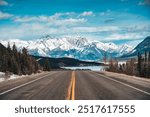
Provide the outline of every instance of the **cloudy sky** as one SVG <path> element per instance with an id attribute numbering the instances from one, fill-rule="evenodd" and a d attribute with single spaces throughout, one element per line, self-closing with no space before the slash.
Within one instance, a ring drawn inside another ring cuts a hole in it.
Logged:
<path id="1" fill-rule="evenodd" d="M 102 41 L 106 41 L 118 43 L 123 43 L 132 40 L 137 41 L 145 38 L 145 37 L 150 35 L 150 0 L 0 0 L 0 39 L 6 39 L 17 38 L 26 40 L 35 39 L 48 34 L 54 36 L 59 36 L 57 37 L 69 35 L 74 36 L 78 35 L 92 39 L 96 39 Z"/>

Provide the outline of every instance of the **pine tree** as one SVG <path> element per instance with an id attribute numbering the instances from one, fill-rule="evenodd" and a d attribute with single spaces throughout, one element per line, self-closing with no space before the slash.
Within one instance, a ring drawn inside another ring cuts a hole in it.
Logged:
<path id="1" fill-rule="evenodd" d="M 33 58 L 32 59 L 33 66 L 34 68 L 34 72 L 33 70 L 34 73 L 39 70 L 39 65 L 37 61 Z"/>
<path id="2" fill-rule="evenodd" d="M 148 71 L 148 75 L 147 73 L 149 79 L 150 77 L 150 51 L 148 54 L 148 69 L 147 67 Z"/>
<path id="3" fill-rule="evenodd" d="M 12 47 L 12 50 L 11 48 L 9 43 L 8 42 L 8 47 L 6 48 L 0 44 L 0 71 L 5 72 L 11 72 L 17 74 L 30 74 L 34 72 L 35 74 L 39 69 L 40 68 L 38 62 L 29 55 L 28 56 L 28 52 L 26 48 L 24 48 L 22 49 L 22 53 L 17 51 L 17 49 L 15 45 L 15 43 Z M 49 63 L 47 63 L 47 69 L 50 70 L 49 65 Z"/>
<path id="4" fill-rule="evenodd" d="M 147 77 L 147 52 L 145 51 L 144 64 L 144 73 L 143 71 L 144 77 Z"/>
<path id="5" fill-rule="evenodd" d="M 4 72 L 8 71 L 9 66 L 8 65 L 8 56 L 7 55 L 3 55 L 2 58 L 2 64 L 1 71 Z M 7 53 L 6 52 L 6 54 L 7 54 Z"/>
<path id="6" fill-rule="evenodd" d="M 146 63 L 147 61 L 147 52 L 145 50 L 145 59 L 144 59 Z"/>
<path id="7" fill-rule="evenodd" d="M 106 65 L 107 59 L 107 53 L 105 51 L 104 54 L 103 60 Z"/>
<path id="8" fill-rule="evenodd" d="M 8 41 L 7 49 L 9 53 L 11 53 L 11 49 L 10 44 Z"/>
<path id="9" fill-rule="evenodd" d="M 18 59 L 18 52 L 15 43 L 12 48 L 13 53 L 16 59 Z M 18 60 L 17 61 L 18 61 Z"/>
<path id="10" fill-rule="evenodd" d="M 130 75 L 134 75 L 135 73 L 135 66 L 134 68 L 135 64 L 135 59 L 130 59 L 132 60 L 128 60 L 126 63 L 126 74 Z"/>
<path id="11" fill-rule="evenodd" d="M 44 70 L 46 71 L 50 71 L 50 66 L 49 59 L 47 57 L 44 64 Z"/>
<path id="12" fill-rule="evenodd" d="M 148 57 L 148 62 L 150 62 L 150 51 Z"/>
<path id="13" fill-rule="evenodd" d="M 26 56 L 28 55 L 28 52 L 26 48 L 23 48 L 22 50 L 22 54 Z"/>
<path id="14" fill-rule="evenodd" d="M 142 63 L 141 65 L 142 61 L 142 57 L 140 53 L 138 53 L 138 62 L 137 67 L 139 75 L 140 77 L 141 75 L 141 67 Z"/>
<path id="15" fill-rule="evenodd" d="M 14 56 L 13 56 L 11 61 L 12 63 L 12 70 L 11 71 L 15 74 L 19 74 L 19 67 L 17 62 Z"/>
<path id="16" fill-rule="evenodd" d="M 24 48 L 22 49 L 21 62 L 21 69 L 23 74 L 29 74 L 29 67 L 28 60 L 29 62 L 28 57 L 28 53 L 26 48 Z"/>

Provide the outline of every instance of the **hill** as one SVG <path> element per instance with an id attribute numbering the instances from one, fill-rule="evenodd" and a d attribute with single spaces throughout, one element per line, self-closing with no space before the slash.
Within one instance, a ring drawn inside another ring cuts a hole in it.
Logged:
<path id="1" fill-rule="evenodd" d="M 78 59 L 69 58 L 63 57 L 65 58 L 53 58 L 47 57 L 33 56 L 33 57 L 37 59 L 40 64 L 40 65 L 44 67 L 44 65 L 46 61 L 47 60 L 48 60 L 50 65 L 51 69 L 60 69 L 62 67 L 70 67 L 85 66 L 96 66 L 105 65 L 102 63 L 92 62 L 77 60 Z"/>

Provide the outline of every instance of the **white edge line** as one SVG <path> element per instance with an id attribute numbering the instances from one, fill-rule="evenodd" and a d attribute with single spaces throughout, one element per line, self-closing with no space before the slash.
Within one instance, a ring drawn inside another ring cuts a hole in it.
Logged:
<path id="1" fill-rule="evenodd" d="M 37 81 L 49 75 L 51 74 L 49 74 L 47 75 L 46 75 L 37 79 L 33 80 L 21 85 L 15 87 L 5 91 L 1 93 L 0 92 L 0 96 L 10 92 L 17 89 L 32 83 Z"/>
<path id="2" fill-rule="evenodd" d="M 143 93 L 149 95 L 150 97 L 150 93 L 135 87 L 127 84 L 114 79 L 104 75 L 97 73 L 97 74 L 102 76 L 110 80 L 114 81 L 123 85 L 131 88 Z"/>

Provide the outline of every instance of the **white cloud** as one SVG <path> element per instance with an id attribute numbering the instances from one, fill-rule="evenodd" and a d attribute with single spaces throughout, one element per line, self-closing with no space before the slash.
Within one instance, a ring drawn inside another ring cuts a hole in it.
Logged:
<path id="1" fill-rule="evenodd" d="M 91 11 L 85 11 L 78 16 L 94 16 L 94 13 Z"/>
<path id="2" fill-rule="evenodd" d="M 66 12 L 64 13 L 56 13 L 53 15 L 52 16 L 56 18 L 63 16 L 73 16 L 77 14 L 74 12 Z"/>
<path id="3" fill-rule="evenodd" d="M 80 24 L 86 22 L 86 19 L 82 18 L 77 19 L 69 18 L 70 19 L 57 20 L 54 21 L 49 23 L 51 25 L 56 25 L 60 26 L 63 25 L 61 26 L 70 25 L 75 25 Z"/>
<path id="4" fill-rule="evenodd" d="M 38 23 L 33 22 L 35 23 L 24 23 L 16 27 L 10 25 L 6 27 L 0 28 L 0 39 L 9 39 L 16 38 L 25 39 L 30 38 L 30 39 L 34 38 L 38 38 L 44 35 L 50 34 L 53 35 L 67 35 L 80 34 L 87 37 L 90 36 L 91 38 L 95 39 L 99 39 L 104 41 L 121 40 L 142 39 L 149 35 L 150 31 L 148 28 L 149 27 L 141 26 L 130 26 L 126 27 L 110 26 L 106 26 L 90 27 L 86 27 L 72 26 L 68 28 L 68 27 L 63 25 L 62 27 L 60 24 L 56 27 L 52 26 L 49 24 L 45 23 L 41 23 L 37 22 Z M 77 22 L 71 19 L 68 21 L 63 22 Z M 8 33 L 9 31 L 9 35 Z M 87 34 L 88 36 L 86 36 Z"/>
<path id="5" fill-rule="evenodd" d="M 48 23 L 48 25 L 55 25 L 59 26 L 68 25 L 74 25 L 86 22 L 86 19 L 82 18 L 71 18 L 76 14 L 73 12 L 67 12 L 65 13 L 57 13 L 53 15 L 49 16 L 43 16 L 45 15 L 37 16 L 26 16 L 22 17 L 18 16 L 14 17 L 13 21 L 14 20 L 16 22 L 24 23 L 29 22 L 38 22 L 43 23 L 41 22 Z M 62 16 L 67 16 L 64 18 L 62 18 Z"/>
<path id="6" fill-rule="evenodd" d="M 144 0 L 142 1 L 141 1 L 137 4 L 140 5 L 150 5 L 150 0 Z"/>
<path id="7" fill-rule="evenodd" d="M 111 11 L 110 9 L 106 10 L 105 12 L 101 12 L 100 15 L 101 16 L 106 16 L 110 15 Z"/>
<path id="8" fill-rule="evenodd" d="M 122 30 L 125 30 L 127 32 L 150 32 L 150 24 L 144 24 L 140 25 L 141 24 L 137 25 L 133 25 L 122 27 Z"/>
<path id="9" fill-rule="evenodd" d="M 41 36 L 49 34 L 54 35 L 69 34 L 73 33 L 72 32 L 72 28 L 68 28 L 64 26 L 60 26 L 56 27 L 51 26 L 46 23 L 24 23 L 18 26 L 17 27 L 13 26 L 10 25 L 6 27 L 0 28 L 0 39 L 10 39 L 14 38 L 27 39 L 32 39 L 41 37 Z M 9 35 L 8 33 L 9 31 Z"/>
<path id="10" fill-rule="evenodd" d="M 47 22 L 60 19 L 62 16 L 66 16 L 70 17 L 74 15 L 76 13 L 72 12 L 67 12 L 65 13 L 55 13 L 54 15 L 48 16 L 44 15 L 38 16 L 18 16 L 14 17 L 14 21 L 19 22 L 30 22 L 34 21 L 41 22 Z"/>
<path id="11" fill-rule="evenodd" d="M 78 33 L 85 34 L 83 33 L 90 35 L 91 35 L 90 38 L 99 39 L 105 41 L 122 40 L 130 40 L 143 39 L 150 34 L 150 28 L 149 28 L 150 26 L 145 24 L 146 25 L 142 25 L 134 26 L 136 25 L 130 26 L 132 25 L 124 27 L 120 26 L 110 26 L 88 27 L 76 27 L 72 28 L 73 31 Z"/>
<path id="12" fill-rule="evenodd" d="M 6 39 L 17 38 L 21 38 L 21 39 L 26 37 L 27 39 L 28 37 L 32 38 L 32 36 L 40 37 L 47 34 L 57 35 L 68 34 L 82 33 L 86 32 L 84 33 L 89 33 L 89 34 L 93 32 L 102 31 L 115 31 L 119 29 L 116 27 L 72 27 L 68 28 L 64 26 L 55 27 L 51 27 L 51 26 L 45 23 L 25 23 L 16 27 L 11 26 L 0 28 L 0 39 Z M 69 23 L 70 21 L 73 22 L 77 22 L 75 21 L 71 19 L 70 18 Z M 9 36 L 8 34 L 9 31 Z"/>
<path id="13" fill-rule="evenodd" d="M 2 12 L 1 10 L 0 13 L 0 19 L 7 19 L 13 16 L 12 14 Z"/>
<path id="14" fill-rule="evenodd" d="M 16 16 L 14 19 L 14 21 L 19 22 L 28 22 L 33 21 L 39 19 L 36 17 L 31 17 L 27 16 L 23 17 Z"/>
<path id="15" fill-rule="evenodd" d="M 90 36 L 94 38 L 98 38 L 109 41 L 113 40 L 126 39 L 136 39 L 146 37 L 147 34 L 148 36 L 150 32 L 150 28 L 149 21 L 143 20 L 142 20 L 141 24 L 138 20 L 138 22 L 134 22 L 133 25 L 126 25 L 126 22 L 120 24 L 120 23 L 113 25 L 111 24 L 103 25 L 105 19 L 105 22 L 110 22 L 114 20 L 114 19 L 113 17 L 112 19 L 110 14 L 117 14 L 112 11 L 108 9 L 107 11 L 103 12 L 104 13 L 100 15 L 106 15 L 102 17 L 100 17 L 99 13 L 95 13 L 101 18 L 97 18 L 99 23 L 98 23 L 94 19 L 94 23 L 99 25 L 94 25 L 93 27 L 91 20 L 86 20 L 89 18 L 87 17 L 80 17 L 78 16 L 84 13 L 76 13 L 72 12 L 62 13 L 57 13 L 53 15 L 49 16 L 44 15 L 38 16 L 13 16 L 11 19 L 16 22 L 13 22 L 19 24 L 16 27 L 12 25 L 0 27 L 0 39 L 5 38 L 3 39 L 14 38 L 26 38 L 26 37 L 31 39 L 33 36 L 37 38 L 47 34 L 58 35 L 66 35 L 81 34 Z M 131 14 L 120 14 L 122 15 L 117 17 L 126 17 Z M 9 14 L 5 13 L 5 19 L 7 15 L 7 17 L 11 17 L 11 14 Z M 84 12 L 87 16 L 90 14 Z M 134 24 L 138 24 L 137 26 L 135 25 Z M 4 12 L 3 14 L 3 18 L 4 16 Z M 9 32 L 9 36 L 8 34 L 7 32 Z M 2 15 L 0 15 L 1 18 L 2 16 Z"/>
<path id="16" fill-rule="evenodd" d="M 0 39 L 10 39 L 15 38 L 26 39 L 30 38 L 39 37 L 46 34 L 54 34 L 58 33 L 57 30 L 58 29 L 50 28 L 49 26 L 40 24 L 38 23 L 29 24 L 25 23 L 25 24 L 20 25 L 16 27 L 12 26 L 8 26 L 6 27 L 0 28 Z M 9 31 L 9 35 L 8 33 Z M 61 33 L 61 30 L 60 31 Z"/>
<path id="17" fill-rule="evenodd" d="M 108 41 L 113 40 L 129 40 L 134 39 L 132 40 L 136 39 L 140 39 L 143 38 L 144 35 L 143 35 L 136 33 L 129 33 L 123 34 L 115 33 L 117 34 L 112 34 L 105 38 L 106 42 L 108 39 Z"/>
<path id="18" fill-rule="evenodd" d="M 82 18 L 71 18 L 61 19 L 57 18 L 54 16 L 42 16 L 32 17 L 27 16 L 23 17 L 15 17 L 14 21 L 17 22 L 25 23 L 26 22 L 44 22 L 49 24 L 50 25 L 58 25 L 56 26 L 63 25 L 74 25 L 86 22 L 86 19 Z"/>
<path id="19" fill-rule="evenodd" d="M 9 3 L 3 0 L 0 0 L 0 5 L 4 6 L 2 5 L 7 6 L 8 4 Z"/>
<path id="20" fill-rule="evenodd" d="M 138 4 L 139 5 L 145 5 L 147 3 L 143 2 L 140 1 Z"/>
<path id="21" fill-rule="evenodd" d="M 88 32 L 86 33 L 91 32 L 100 32 L 109 31 L 107 32 L 118 31 L 119 29 L 119 27 L 115 26 L 100 26 L 98 27 L 74 27 L 73 29 L 74 31 L 83 32 Z"/>

